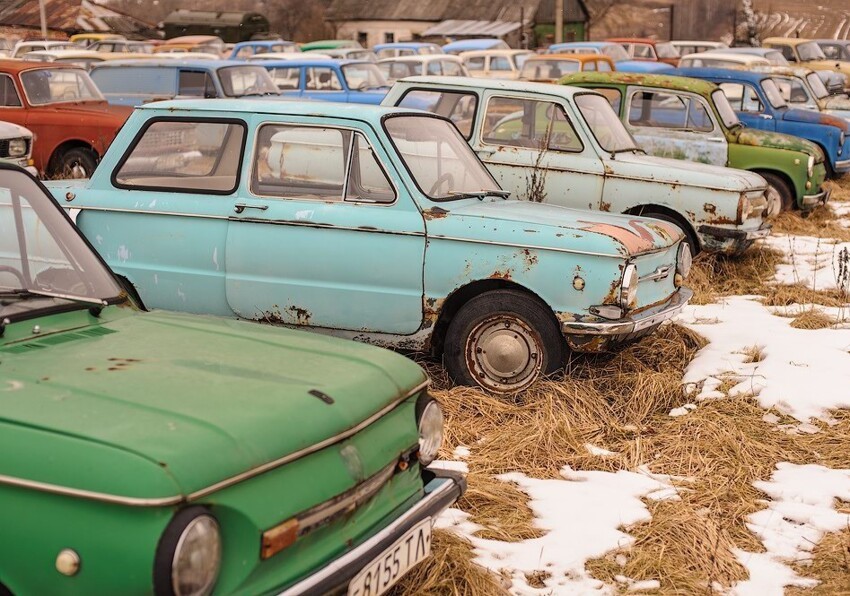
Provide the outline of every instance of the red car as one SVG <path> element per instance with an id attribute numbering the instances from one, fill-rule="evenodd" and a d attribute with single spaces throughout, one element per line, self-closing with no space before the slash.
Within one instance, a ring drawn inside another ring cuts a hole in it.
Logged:
<path id="1" fill-rule="evenodd" d="M 90 177 L 101 157 L 132 110 L 128 107 L 109 105 L 84 69 L 74 66 L 49 63 L 9 60 L 0 60 L 0 119 L 26 127 L 34 133 L 33 157 L 35 166 L 43 177 Z"/>
<path id="2" fill-rule="evenodd" d="M 679 63 L 680 56 L 677 49 L 669 42 L 655 40 L 644 38 L 612 38 L 605 41 L 622 45 L 632 59 L 637 60 L 662 62 L 677 67 Z"/>

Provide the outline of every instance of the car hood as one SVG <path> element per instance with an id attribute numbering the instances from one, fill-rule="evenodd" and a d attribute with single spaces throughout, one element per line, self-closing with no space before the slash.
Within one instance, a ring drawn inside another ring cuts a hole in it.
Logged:
<path id="1" fill-rule="evenodd" d="M 834 126 L 847 133 L 850 128 L 850 124 L 843 119 L 827 114 L 813 110 L 792 108 L 781 112 L 783 120 L 793 122 Z"/>
<path id="2" fill-rule="evenodd" d="M 366 345 L 298 331 L 221 318 L 161 312 L 139 313 L 127 307 L 108 307 L 97 320 L 85 311 L 40 318 L 41 335 L 31 335 L 33 321 L 8 325 L 5 336 L 15 335 L 14 325 L 26 326 L 26 338 L 0 344 L 0 447 L 14 445 L 15 457 L 0 458 L 0 474 L 77 489 L 136 498 L 159 498 L 186 495 L 326 440 L 360 423 L 423 383 L 426 377 L 418 366 L 397 354 Z M 411 419 L 411 444 L 417 443 L 416 427 Z M 49 320 L 62 318 L 54 329 Z"/>
<path id="3" fill-rule="evenodd" d="M 671 224 L 648 218 L 574 209 L 554 205 L 502 199 L 480 201 L 474 199 L 440 203 L 424 211 L 429 237 L 439 238 L 444 237 L 499 244 L 627 257 L 669 248 L 683 237 L 680 230 Z"/>
<path id="4" fill-rule="evenodd" d="M 8 122 L 0 121 L 0 138 L 8 139 L 9 138 L 32 137 L 32 133 L 30 130 L 18 125 Z"/>
<path id="5" fill-rule="evenodd" d="M 127 106 L 113 105 L 105 101 L 66 102 L 56 104 L 50 107 L 59 109 L 66 114 L 76 114 L 81 116 L 94 117 L 101 119 L 106 115 L 113 117 L 121 125 L 129 116 L 132 112 L 134 108 Z M 105 125 L 109 123 L 99 121 L 98 124 Z"/>
<path id="6" fill-rule="evenodd" d="M 659 157 L 637 153 L 617 153 L 615 158 L 605 162 L 614 175 L 624 175 L 660 183 L 673 184 L 681 186 L 702 187 L 738 193 L 767 188 L 765 181 L 756 174 L 742 170 L 669 158 Z"/>
<path id="7" fill-rule="evenodd" d="M 733 140 L 738 144 L 757 147 L 764 147 L 802 152 L 814 156 L 817 163 L 824 162 L 824 155 L 821 149 L 817 145 L 812 142 L 802 138 L 786 134 L 749 128 L 740 128 Z"/>

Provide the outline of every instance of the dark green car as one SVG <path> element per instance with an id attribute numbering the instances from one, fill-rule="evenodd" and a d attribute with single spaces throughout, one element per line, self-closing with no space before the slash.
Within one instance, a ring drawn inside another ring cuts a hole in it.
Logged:
<path id="1" fill-rule="evenodd" d="M 632 73 L 589 73 L 573 73 L 561 79 L 561 84 L 592 89 L 605 95 L 640 146 L 649 154 L 731 167 L 758 173 L 768 182 L 770 192 L 780 199 L 783 209 L 797 208 L 809 210 L 828 201 L 828 192 L 821 187 L 827 175 L 823 152 L 816 144 L 798 137 L 744 127 L 724 92 L 715 84 L 699 79 L 668 75 L 647 75 Z"/>
<path id="2" fill-rule="evenodd" d="M 206 316 L 140 311 L 41 184 L 17 167 L 0 164 L 0 500 L 0 594 L 148 594 L 165 595 L 319 593 L 347 588 L 350 593 L 381 594 L 430 553 L 431 519 L 457 499 L 465 485 L 461 477 L 428 469 L 442 441 L 442 412 L 426 390 L 429 381 L 419 366 L 392 352 L 356 343 L 296 331 Z"/>

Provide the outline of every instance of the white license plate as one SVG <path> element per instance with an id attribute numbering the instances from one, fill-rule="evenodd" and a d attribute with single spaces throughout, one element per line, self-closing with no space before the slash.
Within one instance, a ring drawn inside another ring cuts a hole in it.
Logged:
<path id="1" fill-rule="evenodd" d="M 408 571 L 430 555 L 431 547 L 431 520 L 428 518 L 420 522 L 370 563 L 350 582 L 348 589 L 348 596 L 379 596 L 385 593 Z"/>

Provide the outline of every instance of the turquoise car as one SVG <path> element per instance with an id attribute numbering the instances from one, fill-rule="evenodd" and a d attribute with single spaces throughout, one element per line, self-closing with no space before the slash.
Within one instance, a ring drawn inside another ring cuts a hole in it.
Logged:
<path id="1" fill-rule="evenodd" d="M 454 380 L 499 393 L 513 393 L 565 366 L 568 350 L 595 351 L 644 336 L 679 312 L 693 293 L 682 285 L 690 267 L 690 253 L 677 227 L 661 220 L 586 211 L 509 199 L 449 119 L 419 111 L 348 104 L 219 100 L 190 100 L 148 104 L 136 110 L 89 182 L 52 182 L 54 196 L 77 213 L 77 226 L 147 307 L 212 314 L 309 329 L 405 350 L 441 356 Z"/>

